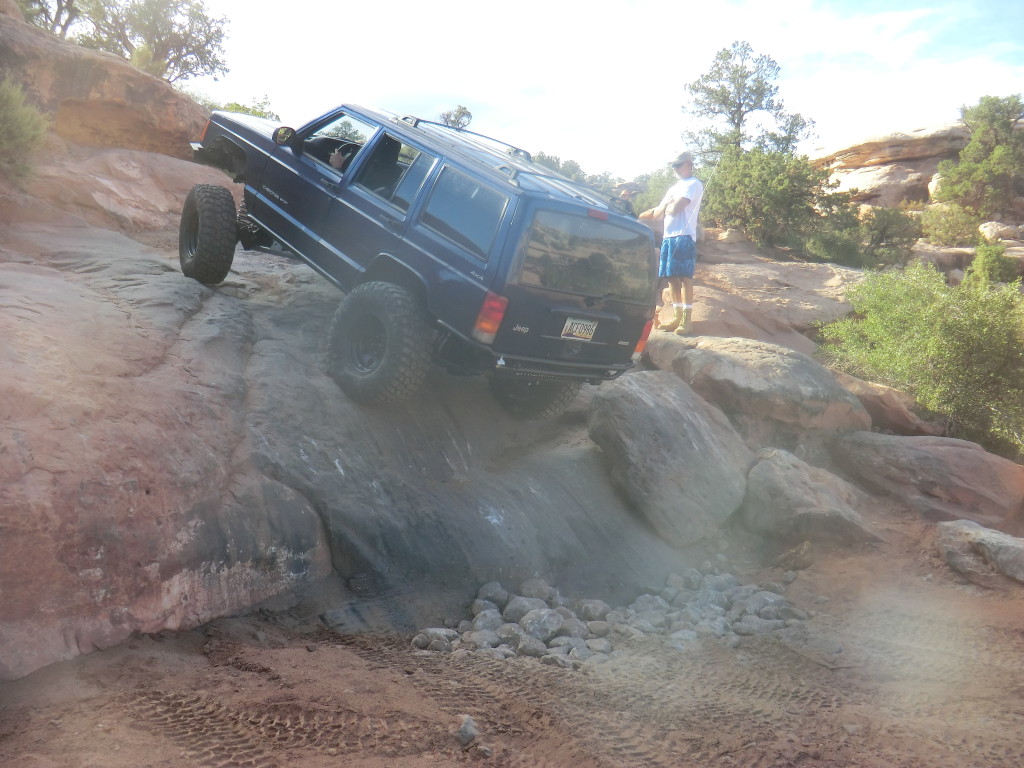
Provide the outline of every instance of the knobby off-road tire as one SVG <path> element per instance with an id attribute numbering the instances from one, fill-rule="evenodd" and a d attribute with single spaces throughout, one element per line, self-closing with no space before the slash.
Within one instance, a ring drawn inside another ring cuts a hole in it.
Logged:
<path id="1" fill-rule="evenodd" d="M 388 282 L 369 282 L 360 285 L 345 297 L 334 314 L 329 331 L 327 358 L 327 371 L 352 400 L 364 404 L 376 404 L 398 402 L 408 397 L 420 387 L 430 365 L 430 347 L 434 332 L 431 321 L 419 299 L 403 287 Z"/>
<path id="2" fill-rule="evenodd" d="M 554 418 L 564 412 L 575 399 L 580 391 L 582 383 L 577 381 L 539 377 L 526 375 L 520 376 L 495 374 L 490 377 L 490 388 L 494 397 L 506 412 L 515 417 L 526 419 Z"/>
<path id="3" fill-rule="evenodd" d="M 195 185 L 186 198 L 182 212 L 179 231 L 179 258 L 183 274 L 207 285 L 219 284 L 225 279 L 231 267 L 238 236 L 238 232 L 234 200 L 229 190 L 219 185 Z"/>

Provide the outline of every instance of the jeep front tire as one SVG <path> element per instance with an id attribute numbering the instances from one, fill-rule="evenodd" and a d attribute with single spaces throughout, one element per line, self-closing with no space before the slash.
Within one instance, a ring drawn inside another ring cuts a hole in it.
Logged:
<path id="1" fill-rule="evenodd" d="M 335 313 L 330 326 L 327 355 L 327 371 L 352 400 L 364 404 L 378 404 L 401 401 L 420 388 L 430 365 L 430 346 L 434 331 L 430 320 L 420 300 L 402 286 L 385 282 L 367 282 L 358 286 L 344 298 Z"/>
<path id="2" fill-rule="evenodd" d="M 193 187 L 186 198 L 182 212 L 179 230 L 179 258 L 183 274 L 207 285 L 219 284 L 225 279 L 230 270 L 238 237 L 238 232 L 234 199 L 228 189 L 215 185 L 200 184 Z"/>

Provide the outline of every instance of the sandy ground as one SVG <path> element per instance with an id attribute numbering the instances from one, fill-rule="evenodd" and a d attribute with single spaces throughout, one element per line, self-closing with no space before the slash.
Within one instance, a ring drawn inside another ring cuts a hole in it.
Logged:
<path id="1" fill-rule="evenodd" d="M 889 527 L 888 543 L 852 552 L 821 553 L 790 587 L 787 598 L 812 613 L 812 619 L 781 634 L 744 639 L 736 648 L 708 638 L 683 651 L 669 649 L 658 635 L 617 641 L 618 654 L 606 664 L 573 671 L 556 670 L 527 657 L 502 661 L 415 651 L 408 635 L 332 633 L 298 608 L 220 620 L 193 631 L 146 636 L 0 685 L 0 765 L 24 768 L 149 768 L 234 766 L 316 768 L 335 766 L 366 768 L 474 765 L 564 768 L 650 766 L 709 768 L 732 766 L 1016 768 L 1024 755 L 1024 587 L 985 591 L 960 581 L 934 554 L 929 525 L 906 519 Z M 454 735 L 467 714 L 480 734 L 464 747 Z M 779 579 L 778 567 L 741 575 L 754 579 Z"/>

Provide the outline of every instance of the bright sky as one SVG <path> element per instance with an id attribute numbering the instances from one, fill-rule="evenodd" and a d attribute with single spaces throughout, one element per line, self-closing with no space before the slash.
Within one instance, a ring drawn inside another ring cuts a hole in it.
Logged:
<path id="1" fill-rule="evenodd" d="M 1024 3 L 1019 0 L 710 0 L 701 4 L 668 0 L 518 0 L 506 4 L 477 0 L 382 0 L 344 5 L 334 0 L 299 0 L 295 3 L 255 3 L 250 0 L 205 0 L 209 15 L 228 19 L 225 53 L 230 73 L 219 80 L 196 78 L 182 84 L 219 102 L 251 103 L 266 96 L 285 124 L 297 126 L 344 102 L 432 119 L 461 103 L 474 114 L 470 129 L 527 149 L 577 161 L 587 173 L 609 172 L 625 179 L 659 169 L 686 147 L 680 134 L 692 126 L 683 110 L 687 85 L 708 71 L 716 53 L 736 41 L 749 41 L 755 53 L 768 55 L 780 65 L 779 94 L 788 110 L 815 121 L 818 137 L 802 149 L 812 155 L 883 135 L 956 122 L 962 105 L 974 105 L 983 96 L 1024 95 Z"/>

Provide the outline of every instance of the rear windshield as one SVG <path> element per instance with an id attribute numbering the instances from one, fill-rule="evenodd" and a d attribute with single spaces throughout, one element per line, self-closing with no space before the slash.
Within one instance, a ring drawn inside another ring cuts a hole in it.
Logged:
<path id="1" fill-rule="evenodd" d="M 520 283 L 571 293 L 592 296 L 606 296 L 638 301 L 648 301 L 653 291 L 653 255 L 650 237 L 596 218 L 549 211 L 538 211 L 529 234 Z"/>

